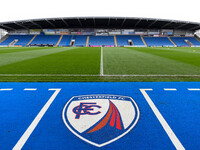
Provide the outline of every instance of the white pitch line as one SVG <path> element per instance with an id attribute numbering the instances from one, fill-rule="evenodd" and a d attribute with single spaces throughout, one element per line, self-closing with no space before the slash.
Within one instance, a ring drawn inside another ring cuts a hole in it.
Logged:
<path id="1" fill-rule="evenodd" d="M 24 91 L 36 91 L 38 89 L 36 88 L 25 88 Z"/>
<path id="2" fill-rule="evenodd" d="M 175 134 L 170 127 L 164 118 L 155 105 L 149 96 L 146 92 L 147 91 L 152 91 L 152 89 L 140 89 L 141 92 L 145 98 L 150 107 L 154 113 L 164 129 L 170 139 L 177 150 L 185 150 L 185 149 L 179 140 L 176 136 Z"/>
<path id="3" fill-rule="evenodd" d="M 128 76 L 133 77 L 200 77 L 200 75 L 183 75 L 177 74 L 173 75 L 161 74 L 150 74 L 146 75 L 136 74 L 125 75 L 121 74 L 123 75 L 103 75 L 106 76 L 114 76 L 112 77 L 116 76 L 125 77 L 130 77 Z"/>
<path id="4" fill-rule="evenodd" d="M 100 76 L 104 76 L 103 71 L 103 47 L 101 47 L 101 54 L 100 67 Z"/>
<path id="5" fill-rule="evenodd" d="M 22 148 L 32 133 L 42 118 L 52 103 L 60 91 L 62 89 L 48 89 L 51 90 L 55 90 L 55 91 L 48 101 L 47 102 L 40 111 L 33 121 L 27 129 L 19 140 L 14 147 L 13 150 L 18 150 L 22 149 Z"/>
<path id="6" fill-rule="evenodd" d="M 175 88 L 164 88 L 165 91 L 177 91 L 177 89 Z"/>
<path id="7" fill-rule="evenodd" d="M 200 89 L 198 88 L 188 88 L 189 91 L 200 91 Z"/>
<path id="8" fill-rule="evenodd" d="M 71 76 L 77 76 L 75 77 L 83 76 L 87 76 L 85 77 L 92 76 L 101 76 L 98 74 L 94 75 L 96 74 L 90 74 L 92 75 L 88 74 L 0 74 L 0 76 L 12 76 L 10 77 L 15 76 L 20 76 L 18 77 L 22 76 L 29 77 L 29 76 L 34 77 L 38 77 L 36 76 L 40 77 L 53 76 L 68 76 L 66 77 Z"/>
<path id="9" fill-rule="evenodd" d="M 10 91 L 14 89 L 12 88 L 3 88 L 5 89 L 0 89 L 0 91 Z"/>

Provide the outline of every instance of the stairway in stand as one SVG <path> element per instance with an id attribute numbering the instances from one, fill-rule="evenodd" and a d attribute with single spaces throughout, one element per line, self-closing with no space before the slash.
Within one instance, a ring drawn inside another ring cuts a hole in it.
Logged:
<path id="1" fill-rule="evenodd" d="M 175 45 L 173 46 L 177 46 L 174 42 L 169 36 L 168 39 Z"/>
<path id="2" fill-rule="evenodd" d="M 140 35 L 141 38 L 146 47 L 148 47 L 143 37 L 143 36 Z"/>
<path id="3" fill-rule="evenodd" d="M 59 45 L 61 40 L 62 40 L 63 36 L 64 35 L 61 35 L 56 45 L 57 47 Z"/>
<path id="4" fill-rule="evenodd" d="M 35 39 L 37 35 L 33 35 L 35 36 L 25 45 L 27 46 Z"/>
<path id="5" fill-rule="evenodd" d="M 118 46 L 117 41 L 116 35 L 114 35 L 115 47 L 117 47 Z"/>
<path id="6" fill-rule="evenodd" d="M 89 44 L 89 40 L 90 36 L 87 36 L 86 45 L 87 48 Z"/>

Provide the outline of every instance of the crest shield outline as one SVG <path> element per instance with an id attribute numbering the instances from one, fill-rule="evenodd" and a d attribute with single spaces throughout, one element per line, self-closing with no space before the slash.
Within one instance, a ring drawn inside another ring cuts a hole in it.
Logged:
<path id="1" fill-rule="evenodd" d="M 124 136 L 128 133 L 134 128 L 137 123 L 139 119 L 140 113 L 139 109 L 136 103 L 131 97 L 127 96 L 107 94 L 93 94 L 91 95 L 87 95 L 73 96 L 65 105 L 62 112 L 62 118 L 64 123 L 69 130 L 76 136 L 84 141 L 97 147 L 101 147 L 111 143 L 119 139 Z M 117 135 L 111 139 L 107 139 L 106 141 L 102 142 L 97 142 L 92 139 L 87 138 L 87 134 L 91 133 L 92 131 L 95 135 L 95 131 L 100 132 L 105 128 L 107 129 L 107 127 L 101 127 L 101 131 L 98 126 L 102 126 L 102 121 L 103 123 L 104 121 L 105 123 L 106 117 L 111 116 L 110 117 L 109 121 L 107 118 L 107 122 L 106 124 L 116 128 L 117 131 L 123 130 Z M 95 122 L 88 126 L 87 125 L 87 121 L 82 120 L 86 123 L 86 124 L 82 126 L 86 127 L 86 130 L 81 128 L 82 124 L 77 123 L 75 119 L 83 118 L 83 119 L 88 117 L 88 116 L 96 119 Z M 121 104 L 125 106 L 129 106 L 129 108 L 133 108 L 125 111 L 121 108 Z M 132 114 L 132 120 L 126 121 L 126 116 L 127 112 L 129 115 L 129 119 L 130 117 L 131 119 L 130 114 Z M 107 107 L 105 111 L 101 111 L 103 107 Z M 108 115 L 111 109 L 112 110 L 114 111 Z M 101 100 L 103 103 L 98 104 Z M 132 107 L 130 107 L 130 102 L 132 105 Z M 95 116 L 97 116 L 102 116 L 99 118 Z M 112 123 L 113 121 L 112 121 L 114 117 L 114 123 Z M 114 113 L 116 117 L 113 116 Z M 106 105 L 107 102 L 107 106 L 102 105 Z M 74 116 L 71 115 L 74 114 Z M 111 108 L 113 105 L 112 109 Z"/>

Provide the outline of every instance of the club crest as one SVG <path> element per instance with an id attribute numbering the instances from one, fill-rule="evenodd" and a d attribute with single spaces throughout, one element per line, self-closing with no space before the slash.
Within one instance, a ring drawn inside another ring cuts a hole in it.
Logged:
<path id="1" fill-rule="evenodd" d="M 86 142 L 98 147 L 101 147 L 115 141 L 120 138 L 127 134 L 137 123 L 140 115 L 138 107 L 134 100 L 130 97 L 126 96 L 114 95 L 84 95 L 82 96 L 75 96 L 70 99 L 63 108 L 62 117 L 65 124 L 70 131 L 78 137 Z"/>

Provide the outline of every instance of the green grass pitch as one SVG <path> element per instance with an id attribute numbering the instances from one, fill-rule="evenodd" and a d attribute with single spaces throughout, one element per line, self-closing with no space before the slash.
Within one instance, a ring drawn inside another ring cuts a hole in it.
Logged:
<path id="1" fill-rule="evenodd" d="M 173 48 L 162 47 L 147 48 L 131 47 L 127 48 L 123 47 L 106 47 L 102 48 L 98 47 L 94 48 L 90 47 L 85 47 L 81 48 L 75 47 L 56 47 L 52 48 L 48 47 L 26 47 L 22 48 L 12 47 L 9 48 L 5 47 L 0 47 L 0 82 L 29 82 L 52 82 L 85 81 L 200 81 L 200 48 L 191 48 L 171 47 Z"/>

